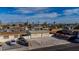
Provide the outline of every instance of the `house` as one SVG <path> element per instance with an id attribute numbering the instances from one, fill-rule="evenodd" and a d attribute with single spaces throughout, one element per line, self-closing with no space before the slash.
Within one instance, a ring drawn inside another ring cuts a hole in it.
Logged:
<path id="1" fill-rule="evenodd" d="M 21 36 L 19 35 L 24 35 L 28 33 L 28 31 L 27 33 L 28 28 L 24 26 L 25 27 L 19 27 L 15 26 L 15 27 L 4 28 L 0 29 L 0 42 L 5 42 L 11 40 L 15 40 Z"/>
<path id="2" fill-rule="evenodd" d="M 35 26 L 31 29 L 34 30 L 48 30 L 49 28 L 48 27 L 44 27 L 40 25 L 41 26 Z"/>

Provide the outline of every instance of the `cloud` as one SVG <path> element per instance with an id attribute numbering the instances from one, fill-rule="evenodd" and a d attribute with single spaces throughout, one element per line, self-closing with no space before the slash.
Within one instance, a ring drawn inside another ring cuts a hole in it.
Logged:
<path id="1" fill-rule="evenodd" d="M 40 21 L 40 22 L 45 22 L 46 20 L 47 22 L 51 22 L 51 20 L 53 21 L 54 18 L 56 21 L 64 23 L 63 22 L 74 22 L 74 21 L 76 22 L 79 19 L 79 16 L 76 15 L 79 15 L 79 8 L 74 8 L 74 9 L 64 9 L 64 10 L 62 10 L 62 12 L 60 11 L 60 13 L 56 12 L 60 10 L 57 9 L 57 11 L 52 11 L 53 9 L 51 9 L 52 12 L 50 12 L 48 11 L 49 8 L 45 7 L 45 8 L 42 8 L 42 7 L 22 7 L 22 8 L 20 8 L 18 7 L 18 8 L 16 8 L 15 10 L 13 10 L 13 12 L 10 11 L 11 13 L 2 13 L 2 14 L 0 13 L 0 20 L 2 20 L 3 22 L 26 22 L 28 20 L 28 21 L 33 22 L 34 21 L 34 22 Z M 31 13 L 35 13 L 33 15 L 27 15 Z M 46 9 L 48 12 L 44 12 Z M 76 14 L 75 16 L 74 14 Z M 76 21 L 75 21 L 76 18 Z M 63 13 L 63 12 L 65 12 Z M 67 15 L 69 15 L 67 16 Z M 69 19 L 71 19 L 69 20 Z M 61 20 L 61 21 L 60 21 Z M 73 20 L 73 21 L 72 21 Z"/>
<path id="2" fill-rule="evenodd" d="M 14 22 L 26 22 L 27 20 L 36 22 L 36 21 L 40 20 L 41 22 L 44 21 L 42 22 L 47 21 L 49 20 L 50 22 L 50 20 L 59 16 L 61 15 L 55 12 L 51 13 L 46 13 L 38 14 L 31 16 L 22 15 L 12 14 L 0 14 L 0 21 L 1 19 L 3 23 Z"/>
<path id="3" fill-rule="evenodd" d="M 51 13 L 47 13 L 37 14 L 31 17 L 36 18 L 48 18 L 46 17 L 50 18 L 54 18 L 59 16 L 61 15 L 55 12 Z"/>
<path id="4" fill-rule="evenodd" d="M 22 13 L 32 13 L 37 12 L 48 8 L 46 7 L 24 7 L 20 8 L 16 8 L 18 9 L 15 11 Z"/>
<path id="5" fill-rule="evenodd" d="M 0 19 L 3 23 L 14 22 L 20 22 L 25 21 L 28 17 L 26 19 L 26 16 L 19 15 L 7 14 L 0 14 Z"/>
<path id="6" fill-rule="evenodd" d="M 75 9 L 72 9 L 64 10 L 64 15 L 71 15 L 75 14 L 79 15 L 79 8 Z"/>
<path id="7" fill-rule="evenodd" d="M 71 16 L 63 16 L 56 19 L 55 19 L 57 23 L 78 23 L 79 21 L 79 16 L 75 16 L 73 15 Z"/>

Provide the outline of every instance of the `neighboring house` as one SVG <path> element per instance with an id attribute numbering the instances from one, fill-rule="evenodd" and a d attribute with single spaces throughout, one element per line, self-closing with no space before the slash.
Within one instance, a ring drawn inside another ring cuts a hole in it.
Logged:
<path id="1" fill-rule="evenodd" d="M 6 42 L 4 41 L 14 40 L 18 39 L 21 35 L 24 35 L 27 33 L 23 32 L 0 32 L 0 42 Z M 27 36 L 23 36 L 25 37 Z"/>
<path id="2" fill-rule="evenodd" d="M 0 29 L 0 42 L 3 42 L 11 40 L 15 40 L 21 36 L 19 35 L 24 35 L 28 33 L 27 30 L 29 29 L 26 27 L 13 27 L 9 28 L 11 27 L 8 28 Z"/>
<path id="3" fill-rule="evenodd" d="M 41 26 L 35 26 L 31 29 L 34 30 L 48 30 L 50 28 L 45 27 L 45 28 Z"/>

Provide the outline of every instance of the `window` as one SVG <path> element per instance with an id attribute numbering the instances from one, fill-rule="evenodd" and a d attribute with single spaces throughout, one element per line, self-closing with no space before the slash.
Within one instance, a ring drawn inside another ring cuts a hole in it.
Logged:
<path id="1" fill-rule="evenodd" d="M 5 39 L 9 39 L 9 36 L 5 35 L 4 38 Z"/>

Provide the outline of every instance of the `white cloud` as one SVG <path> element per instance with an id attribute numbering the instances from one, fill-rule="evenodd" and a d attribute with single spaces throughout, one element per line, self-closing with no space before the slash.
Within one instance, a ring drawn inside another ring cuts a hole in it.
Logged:
<path id="1" fill-rule="evenodd" d="M 69 9 L 64 11 L 64 15 L 68 15 L 79 14 L 79 8 L 75 9 Z"/>
<path id="2" fill-rule="evenodd" d="M 31 17 L 36 18 L 54 18 L 59 16 L 61 15 L 55 12 L 51 13 L 47 13 L 37 14 Z"/>
<path id="3" fill-rule="evenodd" d="M 18 11 L 22 13 L 31 13 L 42 10 L 47 8 L 48 7 L 44 8 L 46 7 L 41 8 L 43 7 L 21 7 L 23 8 L 19 8 L 15 11 Z"/>
<path id="4" fill-rule="evenodd" d="M 0 20 L 3 20 L 1 21 L 5 23 L 10 22 L 16 22 L 20 21 L 20 22 L 25 20 L 29 17 L 21 16 L 23 15 L 18 15 L 6 14 L 0 14 Z"/>
<path id="5" fill-rule="evenodd" d="M 49 18 L 49 21 L 52 19 L 57 17 L 61 15 L 55 12 L 52 13 L 43 13 L 37 14 L 30 16 L 25 15 L 13 14 L 0 14 L 0 21 L 1 19 L 4 23 L 9 22 L 24 22 L 28 20 L 31 21 L 36 21 L 40 20 L 47 21 Z"/>
<path id="6" fill-rule="evenodd" d="M 63 16 L 56 19 L 54 19 L 58 22 L 56 23 L 79 23 L 79 16 L 75 16 L 73 15 L 71 16 Z"/>

